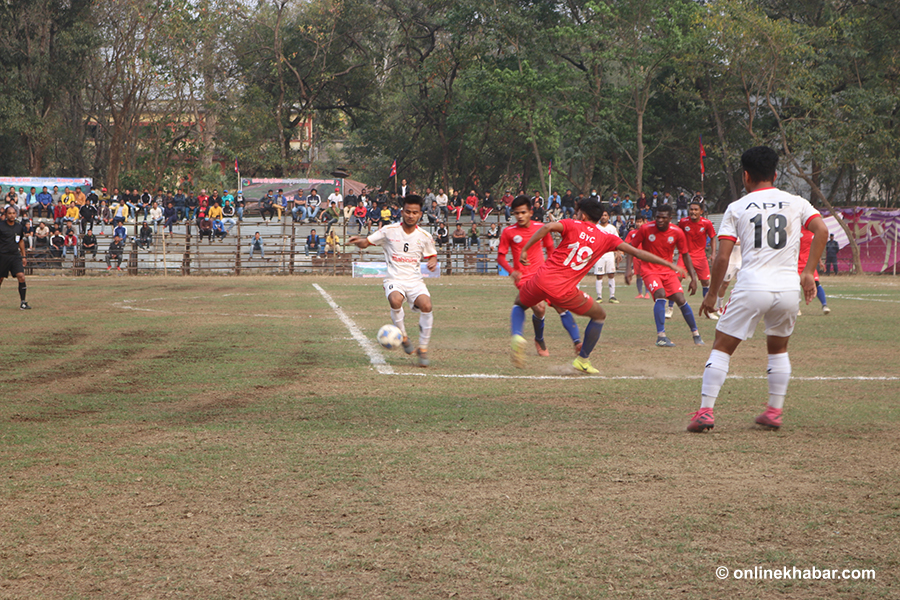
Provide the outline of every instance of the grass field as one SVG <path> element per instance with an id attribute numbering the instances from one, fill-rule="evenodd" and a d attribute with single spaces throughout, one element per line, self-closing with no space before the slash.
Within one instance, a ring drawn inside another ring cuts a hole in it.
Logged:
<path id="1" fill-rule="evenodd" d="M 18 311 L 15 284 L 0 287 L 0 321 L 4 328 L 0 388 L 0 598 L 900 598 L 900 345 L 900 282 L 889 277 L 824 279 L 834 313 L 824 317 L 817 302 L 805 308 L 791 343 L 793 375 L 781 431 L 761 431 L 751 424 L 766 402 L 765 347 L 762 331 L 738 350 L 716 408 L 716 429 L 700 436 L 683 431 L 699 401 L 700 378 L 710 347 L 694 347 L 680 315 L 668 325 L 676 349 L 655 348 L 650 301 L 634 300 L 634 288 L 621 285 L 592 361 L 604 377 L 583 377 L 571 371 L 571 347 L 556 316 L 547 318 L 548 359 L 530 354 L 525 372 L 511 368 L 507 351 L 511 283 L 497 278 L 446 278 L 429 282 L 436 310 L 430 369 L 419 369 L 401 352 L 383 353 L 392 374 L 380 374 L 314 284 L 320 285 L 369 339 L 390 319 L 379 281 L 326 278 L 31 277 L 28 286 L 32 312 Z M 716 568 L 838 569 L 838 580 L 717 579 Z M 875 579 L 841 579 L 843 569 L 874 569 Z M 711 344 L 715 324 L 703 320 L 700 331 Z"/>

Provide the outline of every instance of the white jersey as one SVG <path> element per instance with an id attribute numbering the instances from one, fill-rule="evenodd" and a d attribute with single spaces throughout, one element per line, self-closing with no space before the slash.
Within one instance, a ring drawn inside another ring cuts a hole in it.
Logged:
<path id="1" fill-rule="evenodd" d="M 768 188 L 753 192 L 730 204 L 725 213 L 719 232 L 719 239 L 740 240 L 742 266 L 735 290 L 747 290 L 775 292 L 800 290 L 800 283 L 797 267 L 802 227 L 806 225 L 820 213 L 804 198 L 773 188 Z"/>
<path id="2" fill-rule="evenodd" d="M 367 237 L 369 243 L 382 246 L 387 265 L 388 279 L 394 281 L 407 282 L 422 281 L 420 266 L 421 260 L 437 255 L 432 236 L 418 226 L 413 232 L 408 234 L 403 230 L 402 223 L 394 223 L 385 226 Z"/>
<path id="3" fill-rule="evenodd" d="M 600 225 L 599 222 L 596 226 L 596 228 L 604 232 L 619 238 L 619 232 L 617 228 L 612 223 L 608 223 L 605 225 Z M 603 255 L 600 259 L 606 259 L 615 256 L 615 251 L 610 251 Z"/>

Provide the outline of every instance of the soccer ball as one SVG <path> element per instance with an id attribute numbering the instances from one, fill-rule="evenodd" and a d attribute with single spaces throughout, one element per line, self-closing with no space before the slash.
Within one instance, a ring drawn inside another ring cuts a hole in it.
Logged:
<path id="1" fill-rule="evenodd" d="M 397 349 L 402 345 L 403 335 L 400 329 L 393 325 L 389 324 L 381 327 L 378 332 L 377 337 L 378 342 L 385 348 L 391 350 Z"/>

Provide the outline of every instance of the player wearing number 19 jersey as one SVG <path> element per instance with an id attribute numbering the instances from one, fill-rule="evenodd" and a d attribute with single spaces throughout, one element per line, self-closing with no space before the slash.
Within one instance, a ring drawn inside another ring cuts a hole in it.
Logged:
<path id="1" fill-rule="evenodd" d="M 712 269 L 711 288 L 716 289 L 722 284 L 734 243 L 740 239 L 742 267 L 730 299 L 717 325 L 714 346 L 704 369 L 700 409 L 693 416 L 688 426 L 688 431 L 701 432 L 714 426 L 712 411 L 719 392 L 726 379 L 731 357 L 741 341 L 751 337 L 760 319 L 764 319 L 767 338 L 769 400 L 765 411 L 756 418 L 756 424 L 775 429 L 782 425 L 782 410 L 791 372 L 787 348 L 795 323 L 799 304 L 797 288 L 802 287 L 807 304 L 816 292 L 813 273 L 824 248 L 828 231 L 819 213 L 805 199 L 773 188 L 778 157 L 774 150 L 761 146 L 747 150 L 742 156 L 743 182 L 748 194 L 727 207 L 719 233 L 720 248 Z M 799 276 L 797 269 L 801 232 L 804 226 L 813 233 L 809 261 Z M 715 310 L 714 294 L 703 299 L 700 309 L 701 315 Z"/>
<path id="2" fill-rule="evenodd" d="M 528 250 L 552 231 L 562 234 L 562 240 L 541 268 L 521 289 L 511 313 L 512 335 L 512 362 L 521 369 L 524 365 L 524 350 L 526 342 L 522 334 L 524 326 L 525 309 L 547 299 L 555 307 L 573 311 L 575 314 L 588 316 L 591 320 L 585 330 L 582 347 L 573 365 L 577 370 L 588 373 L 599 373 L 590 363 L 589 356 L 598 341 L 606 315 L 602 307 L 589 295 L 579 290 L 578 285 L 591 268 L 605 253 L 618 250 L 635 256 L 642 260 L 684 273 L 683 269 L 647 252 L 633 248 L 618 237 L 601 231 L 597 226 L 603 212 L 599 199 L 589 198 L 579 202 L 575 220 L 567 219 L 543 225 L 530 239 L 521 250 L 526 255 L 520 259 L 527 265 Z"/>
<path id="3" fill-rule="evenodd" d="M 531 220 L 533 213 L 531 201 L 527 196 L 522 195 L 512 201 L 511 210 L 517 224 L 505 228 L 501 234 L 497 257 L 498 264 L 508 272 L 519 290 L 527 283 L 544 263 L 544 249 L 549 255 L 554 249 L 552 236 L 543 237 L 543 243 L 533 245 L 529 250 L 527 264 L 522 264 L 520 257 L 524 246 L 532 236 L 541 228 L 541 224 Z M 539 356 L 550 356 L 544 338 L 544 320 L 546 307 L 543 301 L 531 306 L 535 345 Z M 559 309 L 560 316 L 564 327 L 570 335 L 578 353 L 580 349 L 580 343 L 578 327 L 571 313 L 567 310 Z M 509 252 L 512 256 L 512 265 L 508 262 L 506 257 Z"/>

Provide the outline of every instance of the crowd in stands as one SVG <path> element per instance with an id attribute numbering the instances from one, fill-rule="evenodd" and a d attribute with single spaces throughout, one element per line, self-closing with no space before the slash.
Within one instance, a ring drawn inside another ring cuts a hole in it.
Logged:
<path id="1" fill-rule="evenodd" d="M 17 206 L 25 224 L 26 245 L 40 267 L 41 259 L 49 259 L 47 266 L 58 265 L 70 254 L 89 255 L 96 260 L 99 245 L 98 236 L 106 236 L 107 227 L 112 237 L 104 254 L 108 269 L 120 267 L 126 244 L 131 241 L 144 249 L 151 247 L 155 235 L 171 235 L 175 226 L 194 222 L 201 240 L 224 241 L 238 221 L 243 221 L 245 212 L 255 209 L 264 222 L 280 221 L 290 216 L 293 222 L 323 227 L 324 235 L 312 230 L 305 240 L 305 255 L 339 254 L 343 245 L 333 226 L 344 222 L 348 234 L 367 234 L 383 226 L 400 220 L 402 198 L 407 194 L 420 193 L 424 199 L 422 225 L 429 228 L 438 246 L 481 249 L 483 243 L 493 250 L 498 247 L 501 227 L 511 222 L 511 205 L 515 197 L 508 188 L 498 199 L 489 191 L 484 192 L 425 188 L 424 193 L 415 192 L 404 179 L 397 192 L 364 190 L 358 195 L 351 193 L 344 197 L 337 187 L 324 200 L 317 189 L 299 190 L 289 196 L 281 189 L 271 189 L 256 202 L 246 202 L 242 193 L 231 194 L 228 190 L 185 194 L 180 190 L 150 192 L 148 188 L 127 190 L 92 189 L 87 195 L 79 188 L 29 189 L 10 187 L 4 197 L 5 203 Z M 668 192 L 641 193 L 637 198 L 613 192 L 604 203 L 622 237 L 633 227 L 636 214 L 652 220 L 657 207 L 667 204 L 673 207 L 676 220 L 687 215 L 689 198 L 684 192 L 675 197 Z M 600 198 L 594 189 L 587 195 L 567 189 L 563 195 L 553 191 L 546 200 L 539 193 L 529 194 L 536 222 L 551 222 L 573 216 L 578 202 L 584 198 Z M 250 244 L 250 259 L 256 252 L 264 259 L 264 240 L 257 232 Z M 128 234 L 125 223 L 142 224 L 132 239 Z"/>

